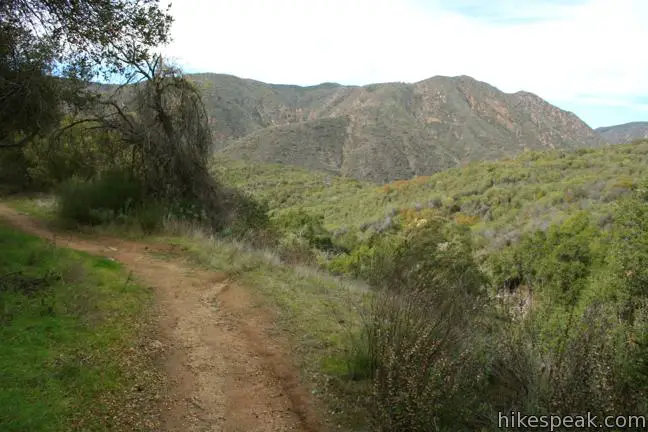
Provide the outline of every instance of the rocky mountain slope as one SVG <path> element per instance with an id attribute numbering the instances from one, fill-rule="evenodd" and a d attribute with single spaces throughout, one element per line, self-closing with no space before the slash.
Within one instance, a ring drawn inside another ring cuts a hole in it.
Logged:
<path id="1" fill-rule="evenodd" d="M 621 144 L 648 138 L 648 122 L 632 122 L 624 124 L 597 128 L 596 130 L 603 138 L 607 142 L 613 144 Z"/>
<path id="2" fill-rule="evenodd" d="M 466 76 L 452 77 L 437 76 L 414 84 L 396 83 L 375 84 L 361 87 L 327 83 L 310 87 L 271 84 L 219 74 L 194 74 L 189 77 L 202 89 L 216 143 L 216 150 L 230 157 L 268 162 L 279 162 L 328 171 L 380 183 L 428 174 L 476 160 L 491 160 L 514 155 L 526 149 L 542 149 L 596 147 L 604 144 L 603 139 L 576 116 L 551 105 L 536 95 L 525 92 L 507 94 L 489 85 Z"/>

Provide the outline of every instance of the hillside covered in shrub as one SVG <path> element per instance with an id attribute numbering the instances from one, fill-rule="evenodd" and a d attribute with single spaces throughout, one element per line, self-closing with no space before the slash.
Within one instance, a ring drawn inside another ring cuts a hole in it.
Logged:
<path id="1" fill-rule="evenodd" d="M 524 233 L 546 228 L 580 211 L 586 211 L 603 226 L 609 223 L 613 204 L 619 198 L 628 194 L 647 171 L 648 157 L 648 140 L 633 144 L 567 151 L 526 152 L 516 158 L 490 162 L 479 162 L 441 172 L 431 176 L 418 177 L 405 181 L 398 181 L 380 186 L 334 175 L 282 165 L 250 163 L 221 158 L 212 161 L 213 171 L 226 183 L 244 190 L 255 197 L 266 201 L 273 212 L 284 213 L 299 209 L 311 214 L 322 216 L 324 226 L 333 232 L 364 231 L 380 231 L 389 227 L 395 216 L 405 211 L 435 210 L 451 216 L 459 222 L 468 225 L 491 246 L 500 246 Z"/>

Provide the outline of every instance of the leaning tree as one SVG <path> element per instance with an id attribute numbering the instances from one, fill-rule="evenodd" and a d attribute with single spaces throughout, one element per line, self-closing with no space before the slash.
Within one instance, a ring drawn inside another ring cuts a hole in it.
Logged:
<path id="1" fill-rule="evenodd" d="M 199 90 L 183 76 L 178 68 L 165 65 L 160 55 L 155 55 L 150 59 L 143 59 L 123 57 L 132 69 L 127 86 L 119 86 L 109 97 L 98 102 L 92 114 L 80 119 L 76 123 L 89 123 L 91 127 L 114 131 L 131 155 L 128 168 L 135 177 L 141 181 L 148 197 L 159 199 L 169 203 L 195 203 L 202 209 L 209 222 L 216 226 L 221 225 L 228 216 L 224 210 L 231 216 L 232 195 L 225 193 L 210 173 L 208 167 L 208 159 L 212 145 L 212 135 L 208 123 L 208 117 Z"/>

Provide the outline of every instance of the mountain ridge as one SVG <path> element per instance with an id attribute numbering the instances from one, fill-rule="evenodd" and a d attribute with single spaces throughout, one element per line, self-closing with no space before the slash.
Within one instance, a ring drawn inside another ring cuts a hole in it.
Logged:
<path id="1" fill-rule="evenodd" d="M 640 121 L 636 122 L 630 122 L 622 124 L 596 128 L 595 131 L 601 135 L 605 140 L 611 144 L 620 144 L 627 143 L 648 138 L 648 121 Z"/>
<path id="2" fill-rule="evenodd" d="M 285 84 L 267 84 L 260 81 L 227 75 L 203 73 L 187 75 L 202 91 L 215 139 L 215 151 L 234 158 L 291 164 L 314 169 L 324 169 L 355 178 L 381 183 L 423 175 L 478 160 L 492 160 L 516 155 L 525 149 L 537 150 L 544 149 L 594 147 L 604 145 L 604 140 L 574 114 L 551 105 L 539 96 L 525 91 L 506 93 L 489 84 L 465 75 L 455 76 L 435 76 L 413 83 L 397 82 L 350 86 L 334 83 L 324 83 L 308 87 Z"/>

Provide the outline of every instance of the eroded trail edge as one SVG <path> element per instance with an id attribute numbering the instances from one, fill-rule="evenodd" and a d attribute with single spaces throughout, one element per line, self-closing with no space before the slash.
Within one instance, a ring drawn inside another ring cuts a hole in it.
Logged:
<path id="1" fill-rule="evenodd" d="M 122 263 L 140 282 L 153 288 L 155 295 L 161 357 L 169 392 L 161 407 L 163 430 L 183 432 L 206 431 L 319 431 L 324 429 L 311 405 L 307 390 L 301 386 L 298 372 L 292 365 L 283 345 L 267 336 L 271 324 L 265 312 L 256 307 L 245 289 L 229 280 L 226 274 L 197 269 L 179 259 L 163 260 L 150 255 L 154 247 L 134 242 L 102 237 L 83 238 L 65 233 L 54 232 L 41 223 L 0 203 L 0 216 L 18 229 L 55 241 L 57 245 L 112 258 Z"/>

